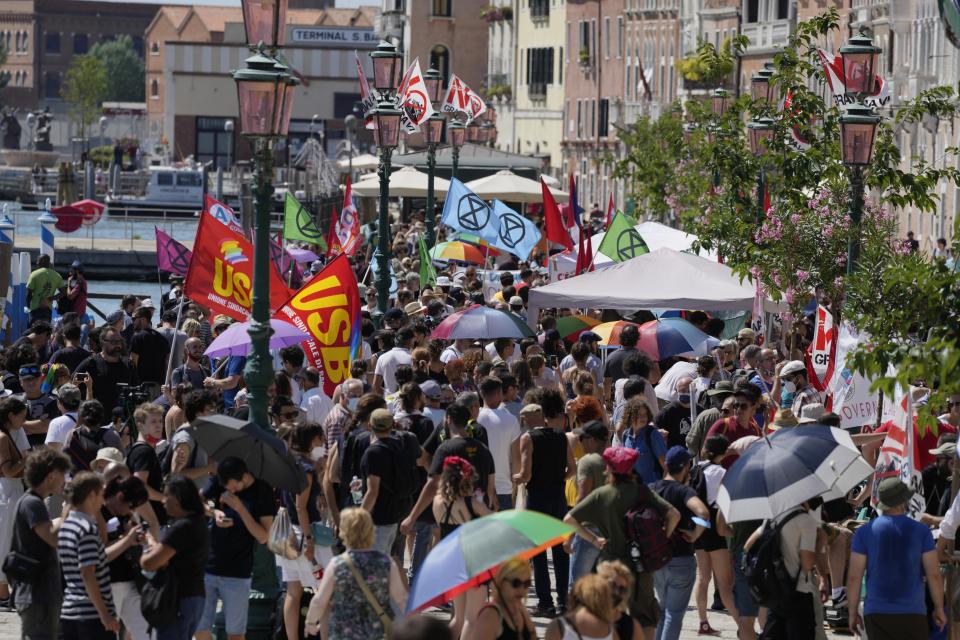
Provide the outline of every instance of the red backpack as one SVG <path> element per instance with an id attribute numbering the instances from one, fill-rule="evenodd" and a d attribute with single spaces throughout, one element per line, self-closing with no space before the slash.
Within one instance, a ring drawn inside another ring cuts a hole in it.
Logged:
<path id="1" fill-rule="evenodd" d="M 653 505 L 652 490 L 643 483 L 639 483 L 640 492 L 634 505 L 626 513 L 627 550 L 635 571 L 639 573 L 645 572 L 652 573 L 663 567 L 672 559 L 673 551 L 665 530 L 665 520 Z"/>

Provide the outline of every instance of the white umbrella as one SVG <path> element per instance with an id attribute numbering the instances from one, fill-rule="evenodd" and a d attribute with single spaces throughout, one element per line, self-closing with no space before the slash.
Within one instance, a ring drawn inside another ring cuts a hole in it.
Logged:
<path id="1" fill-rule="evenodd" d="M 428 175 L 411 167 L 404 167 L 391 174 L 389 196 L 394 197 L 426 197 L 427 189 Z M 379 181 L 371 178 L 365 178 L 352 185 L 353 194 L 360 197 L 379 197 Z M 443 200 L 449 188 L 449 180 L 434 176 L 434 195 L 439 200 Z"/>
<path id="2" fill-rule="evenodd" d="M 551 188 L 560 188 L 560 181 L 556 178 L 550 175 L 546 174 L 541 174 L 540 178 Z"/>
<path id="3" fill-rule="evenodd" d="M 506 202 L 537 203 L 542 202 L 542 188 L 540 182 L 520 176 L 508 170 L 502 170 L 491 175 L 466 183 L 467 187 L 484 200 L 491 200 L 496 198 Z M 567 193 L 551 187 L 551 192 L 557 202 L 567 202 L 568 198 Z"/>
<path id="4" fill-rule="evenodd" d="M 353 158 L 352 165 L 353 170 L 364 170 L 377 169 L 379 161 L 377 157 L 371 154 L 362 154 Z M 343 172 L 350 170 L 351 163 L 348 157 L 337 161 L 337 168 Z"/>

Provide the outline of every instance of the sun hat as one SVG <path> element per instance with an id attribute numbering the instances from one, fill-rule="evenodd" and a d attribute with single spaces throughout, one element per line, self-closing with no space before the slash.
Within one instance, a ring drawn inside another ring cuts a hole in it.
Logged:
<path id="1" fill-rule="evenodd" d="M 110 463 L 115 463 L 124 464 L 124 457 L 122 452 L 118 449 L 114 447 L 105 447 L 100 449 L 91 464 L 91 467 L 96 467 L 98 462 L 103 462 L 105 466 Z"/>
<path id="2" fill-rule="evenodd" d="M 757 336 L 753 329 L 747 327 L 740 329 L 737 335 L 738 338 L 748 338 L 753 339 Z"/>
<path id="3" fill-rule="evenodd" d="M 542 407 L 538 404 L 531 403 L 526 405 L 520 410 L 519 415 L 522 416 L 537 413 L 542 413 Z"/>
<path id="4" fill-rule="evenodd" d="M 721 394 L 726 396 L 733 395 L 735 390 L 732 381 L 718 381 L 714 387 L 709 389 L 705 392 L 707 396 L 713 397 Z"/>
<path id="5" fill-rule="evenodd" d="M 897 477 L 890 477 L 881 481 L 878 487 L 878 499 L 877 508 L 882 511 L 895 508 L 909 501 L 915 492 L 911 489 Z"/>
<path id="6" fill-rule="evenodd" d="M 769 426 L 769 430 L 774 431 L 786 427 L 794 427 L 799 425 L 800 423 L 790 408 L 782 408 L 777 411 L 773 420 Z"/>
<path id="7" fill-rule="evenodd" d="M 821 419 L 825 414 L 826 410 L 823 404 L 819 403 L 811 403 L 802 407 L 800 411 L 799 422 L 801 424 L 819 423 Z"/>

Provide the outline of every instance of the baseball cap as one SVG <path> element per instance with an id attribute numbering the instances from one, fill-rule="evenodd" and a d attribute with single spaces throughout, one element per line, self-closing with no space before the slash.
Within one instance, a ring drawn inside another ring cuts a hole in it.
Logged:
<path id="1" fill-rule="evenodd" d="M 374 410 L 371 414 L 370 419 L 370 423 L 373 430 L 382 432 L 391 430 L 394 422 L 393 415 L 386 409 L 379 408 Z"/>
<path id="2" fill-rule="evenodd" d="M 419 386 L 425 396 L 431 399 L 439 399 L 441 396 L 441 386 L 434 380 L 427 380 L 422 383 Z"/>
<path id="3" fill-rule="evenodd" d="M 523 306 L 524 303 L 522 297 L 514 295 L 509 300 L 509 306 Z"/>
<path id="4" fill-rule="evenodd" d="M 614 473 L 624 475 L 630 473 L 639 456 L 638 452 L 633 449 L 625 447 L 609 447 L 603 452 L 602 456 L 605 462 L 611 469 Z"/>
<path id="5" fill-rule="evenodd" d="M 62 385 L 51 393 L 60 400 L 65 407 L 72 408 L 78 407 L 81 401 L 81 393 L 79 388 L 73 384 L 68 383 Z"/>
<path id="6" fill-rule="evenodd" d="M 590 331 L 583 331 L 579 336 L 578 340 L 585 343 L 588 342 L 601 342 L 602 338 L 594 332 Z"/>
<path id="7" fill-rule="evenodd" d="M 535 413 L 542 413 L 542 407 L 538 404 L 532 403 L 528 404 L 521 408 L 519 415 L 522 416 Z"/>
<path id="8" fill-rule="evenodd" d="M 37 377 L 41 376 L 41 371 L 38 365 L 26 365 L 21 367 L 18 372 L 19 377 L 24 378 L 28 378 Z"/>
<path id="9" fill-rule="evenodd" d="M 106 324 L 114 324 L 124 318 L 124 312 L 118 309 L 108 314 L 106 318 Z"/>
<path id="10" fill-rule="evenodd" d="M 685 446 L 675 445 L 666 452 L 665 461 L 667 467 L 677 467 L 688 464 L 692 459 L 692 455 Z"/>
<path id="11" fill-rule="evenodd" d="M 581 438 L 585 436 L 592 438 L 601 442 L 605 442 L 609 436 L 609 429 L 599 420 L 593 420 L 586 423 L 580 430 L 580 434 Z"/>
<path id="12" fill-rule="evenodd" d="M 806 365 L 801 361 L 797 360 L 793 360 L 784 365 L 780 372 L 779 377 L 781 378 L 799 372 L 806 372 Z"/>
<path id="13" fill-rule="evenodd" d="M 384 320 L 393 320 L 402 319 L 405 313 L 400 309 L 395 307 L 386 311 L 384 315 Z"/>

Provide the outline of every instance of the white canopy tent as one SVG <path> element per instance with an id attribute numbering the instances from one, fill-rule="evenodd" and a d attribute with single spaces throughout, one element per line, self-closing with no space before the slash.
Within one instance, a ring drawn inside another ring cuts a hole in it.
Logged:
<path id="1" fill-rule="evenodd" d="M 426 197 L 428 176 L 412 167 L 404 167 L 390 174 L 390 188 L 389 193 L 390 197 Z M 375 173 L 370 177 L 363 177 L 351 186 L 354 193 L 357 197 L 379 197 L 379 181 Z M 434 181 L 434 193 L 438 201 L 443 200 L 449 188 L 449 181 L 435 176 Z"/>
<path id="2" fill-rule="evenodd" d="M 665 248 L 660 249 L 602 270 L 590 272 L 529 290 L 528 317 L 535 322 L 541 308 L 600 308 L 631 312 L 643 309 L 698 309 L 710 311 L 752 310 L 756 290 L 749 280 L 741 281 L 728 266 L 688 253 Z M 764 311 L 775 312 L 786 310 L 786 305 L 764 299 Z"/>
<path id="3" fill-rule="evenodd" d="M 353 158 L 352 164 L 348 158 L 343 158 L 336 161 L 337 167 L 340 171 L 346 172 L 352 167 L 353 171 L 372 170 L 376 170 L 379 165 L 379 160 L 375 155 L 369 154 L 361 154 Z"/>
<path id="4" fill-rule="evenodd" d="M 647 221 L 634 226 L 648 246 L 651 252 L 661 248 L 668 248 L 677 251 L 691 251 L 693 243 L 698 239 L 696 235 L 689 234 L 675 228 L 653 221 Z M 579 246 L 575 245 L 572 250 L 556 254 L 550 257 L 549 263 L 551 278 L 556 281 L 559 277 L 574 273 Z M 593 252 L 593 263 L 594 269 L 603 269 L 616 263 L 613 259 L 598 251 L 606 233 L 605 231 L 593 235 L 591 239 Z M 701 250 L 699 255 L 711 259 L 716 259 L 715 253 Z"/>
<path id="5" fill-rule="evenodd" d="M 543 201 L 542 188 L 540 182 L 516 174 L 508 170 L 501 170 L 493 174 L 466 183 L 466 187 L 485 200 L 499 199 L 505 202 L 539 203 Z M 552 187 L 547 186 L 558 203 L 565 203 L 568 199 L 568 193 Z"/>

